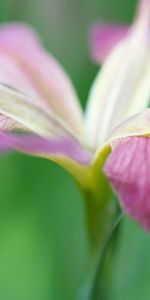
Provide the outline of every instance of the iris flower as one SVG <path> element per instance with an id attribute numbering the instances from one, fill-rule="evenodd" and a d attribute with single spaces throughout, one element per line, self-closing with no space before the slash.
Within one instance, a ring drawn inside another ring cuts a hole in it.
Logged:
<path id="1" fill-rule="evenodd" d="M 101 43 L 99 45 L 104 63 L 95 80 L 90 91 L 85 113 L 83 112 L 73 85 L 65 72 L 55 59 L 44 50 L 37 35 L 31 28 L 19 23 L 7 24 L 0 27 L 0 147 L 1 151 L 12 149 L 29 154 L 46 158 L 56 162 L 70 172 L 86 196 L 90 212 L 91 214 L 92 201 L 96 203 L 95 207 L 101 209 L 109 196 L 110 191 L 106 176 L 117 192 L 122 206 L 127 213 L 150 231 L 150 186 L 149 182 L 150 168 L 150 141 L 149 137 L 150 131 L 150 109 L 145 109 L 148 105 L 150 93 L 150 0 L 142 0 L 139 5 L 135 20 L 130 29 L 120 32 L 120 27 L 102 27 Z M 116 44 L 107 41 L 115 34 L 118 29 L 120 39 Z"/>

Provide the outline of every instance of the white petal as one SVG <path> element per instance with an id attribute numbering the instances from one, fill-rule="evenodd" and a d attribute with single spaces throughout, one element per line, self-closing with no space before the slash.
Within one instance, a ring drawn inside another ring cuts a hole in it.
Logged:
<path id="1" fill-rule="evenodd" d="M 131 29 L 127 37 L 121 42 L 116 47 L 112 52 L 106 61 L 96 79 L 91 90 L 86 111 L 86 118 L 87 138 L 91 147 L 96 149 L 98 147 L 107 139 L 110 131 L 127 117 L 137 113 L 147 107 L 149 101 L 150 91 L 150 34 L 148 23 L 142 20 L 136 23 Z"/>

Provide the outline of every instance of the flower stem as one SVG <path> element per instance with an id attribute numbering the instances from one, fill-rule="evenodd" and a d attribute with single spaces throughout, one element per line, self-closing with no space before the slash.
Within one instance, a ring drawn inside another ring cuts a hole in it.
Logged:
<path id="1" fill-rule="evenodd" d="M 95 277 L 93 283 L 92 289 L 91 291 L 90 300 L 106 300 L 105 296 L 102 295 L 101 288 L 100 280 L 102 276 L 103 266 L 105 260 L 105 256 L 109 245 L 115 232 L 116 232 L 117 228 L 124 216 L 123 212 L 121 212 L 118 216 L 112 227 L 108 236 L 100 253 L 97 268 L 95 275 Z"/>

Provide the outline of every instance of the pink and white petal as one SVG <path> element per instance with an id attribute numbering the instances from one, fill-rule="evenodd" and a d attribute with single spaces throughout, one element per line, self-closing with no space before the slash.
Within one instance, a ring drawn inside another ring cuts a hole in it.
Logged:
<path id="1" fill-rule="evenodd" d="M 100 147 L 96 150 L 94 155 L 93 158 L 93 165 L 98 165 L 102 158 L 104 153 L 106 152 L 107 154 L 103 160 L 105 163 L 106 158 L 109 154 L 116 146 L 120 141 L 130 137 L 140 137 L 145 136 L 150 137 L 150 107 L 142 112 L 131 117 L 127 119 L 111 131 L 109 136 L 106 142 Z"/>
<path id="2" fill-rule="evenodd" d="M 113 49 L 127 34 L 129 30 L 129 26 L 125 25 L 117 24 L 102 23 L 98 23 L 94 25 L 93 25 L 91 29 L 90 36 L 90 43 L 91 55 L 94 61 L 96 61 L 99 63 L 103 63 Z"/>
<path id="3" fill-rule="evenodd" d="M 6 133 L 0 132 L 0 151 L 7 151 L 11 149 L 27 154 L 40 157 L 46 158 L 55 162 L 62 166 L 65 169 L 75 178 L 79 185 L 83 187 L 87 185 L 87 181 L 92 155 L 89 151 L 81 146 L 77 141 L 72 138 L 64 136 L 47 139 L 41 137 L 37 135 Z"/>
<path id="4" fill-rule="evenodd" d="M 121 140 L 117 144 L 108 158 L 104 167 L 104 171 L 116 193 L 117 193 L 119 199 L 122 207 L 127 214 L 133 219 L 143 226 L 147 230 L 150 232 L 150 137 L 133 137 L 131 138 L 126 138 Z"/>
<path id="5" fill-rule="evenodd" d="M 112 130 L 110 133 L 107 143 L 110 143 L 113 148 L 113 144 L 116 143 L 116 140 L 121 139 L 126 137 L 139 136 L 149 136 L 150 134 L 150 108 L 147 108 L 147 109 L 127 119 Z"/>
<path id="6" fill-rule="evenodd" d="M 71 173 L 74 177 L 82 186 L 86 184 L 87 180 L 89 166 L 91 162 L 92 153 L 74 137 L 70 130 L 58 116 L 38 106 L 37 102 L 21 93 L 4 86 L 0 86 L 0 151 L 5 151 L 10 149 L 14 149 L 18 151 L 36 156 L 40 156 L 55 161 Z"/>
<path id="7" fill-rule="evenodd" d="M 14 149 L 20 152 L 27 153 L 36 156 L 40 156 L 45 158 L 49 158 L 65 157 L 68 159 L 73 160 L 77 163 L 83 165 L 87 165 L 90 163 L 92 154 L 87 150 L 84 148 L 76 141 L 72 138 L 64 136 L 60 137 L 57 137 L 49 139 L 43 138 L 37 135 L 33 134 L 28 134 L 26 133 L 22 134 L 8 133 L 4 133 L 0 132 L 0 149 L 3 149 L 3 144 L 5 148 L 6 144 L 8 149 Z"/>
<path id="8" fill-rule="evenodd" d="M 29 94 L 33 94 L 38 95 L 43 105 L 45 104 L 46 107 L 58 114 L 68 122 L 69 126 L 75 131 L 77 135 L 82 135 L 83 129 L 82 111 L 77 97 L 71 82 L 66 74 L 56 60 L 43 49 L 36 34 L 28 26 L 15 23 L 2 26 L 0 30 L 0 67 L 2 63 L 2 69 L 0 73 L 0 79 L 4 85 L 11 85 L 21 91 L 28 90 Z M 3 61 L 3 57 L 5 59 L 6 67 Z M 18 75 L 20 72 L 20 78 Z M 74 118 L 71 118 L 73 114 Z M 10 65 L 10 70 L 8 65 Z"/>
<path id="9" fill-rule="evenodd" d="M 70 129 L 66 125 L 58 116 L 44 109 L 39 105 L 37 103 L 34 98 L 28 97 L 28 96 L 4 86 L 0 86 L 0 131 L 9 131 L 13 129 L 22 129 L 26 128 L 26 130 L 31 131 L 42 136 L 47 138 L 51 137 L 55 137 L 63 135 L 71 135 Z M 13 128 L 9 127 L 13 126 Z"/>

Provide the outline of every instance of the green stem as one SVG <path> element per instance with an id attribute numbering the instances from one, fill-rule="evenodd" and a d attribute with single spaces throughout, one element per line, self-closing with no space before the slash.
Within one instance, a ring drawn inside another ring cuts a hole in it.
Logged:
<path id="1" fill-rule="evenodd" d="M 113 226 L 112 227 L 110 232 L 108 236 L 100 253 L 99 259 L 95 276 L 91 293 L 90 300 L 105 300 L 101 298 L 100 297 L 100 290 L 101 288 L 100 281 L 103 269 L 103 265 L 105 260 L 105 256 L 109 245 L 115 232 L 118 227 L 118 226 L 123 218 L 124 214 L 121 212 L 117 218 Z"/>

